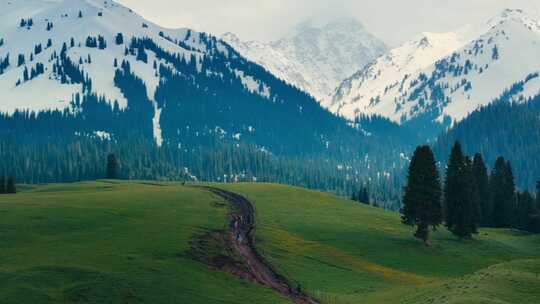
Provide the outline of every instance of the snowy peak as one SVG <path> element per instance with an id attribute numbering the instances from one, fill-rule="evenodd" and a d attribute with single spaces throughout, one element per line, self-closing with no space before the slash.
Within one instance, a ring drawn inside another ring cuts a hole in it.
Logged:
<path id="1" fill-rule="evenodd" d="M 228 33 L 224 33 L 221 38 L 225 41 L 236 44 L 240 44 L 241 42 L 240 38 L 235 34 L 231 32 L 226 32 Z"/>
<path id="2" fill-rule="evenodd" d="M 366 31 L 363 26 L 361 22 L 353 18 L 340 18 L 338 19 L 334 19 L 326 22 L 322 21 L 314 20 L 308 20 L 297 25 L 292 32 L 292 34 L 287 38 L 291 38 L 299 35 L 303 35 L 310 32 L 320 32 L 332 34 L 340 34 L 348 32 L 358 33 Z"/>
<path id="3" fill-rule="evenodd" d="M 512 23 L 522 25 L 528 28 L 528 29 L 538 31 L 540 28 L 539 22 L 530 16 L 524 11 L 520 9 L 506 9 L 495 17 L 491 19 L 486 23 L 489 27 L 493 27 L 500 26 L 505 24 Z"/>
<path id="4" fill-rule="evenodd" d="M 85 105 L 79 101 L 87 96 L 98 96 L 100 100 L 119 111 L 127 111 L 133 108 L 127 90 L 119 79 L 124 75 L 140 80 L 146 92 L 138 91 L 137 96 L 144 101 L 140 108 L 155 115 L 152 120 L 156 142 L 160 145 L 163 140 L 160 128 L 160 116 L 164 106 L 158 102 L 156 95 L 159 87 L 164 85 L 165 79 L 184 76 L 192 82 L 202 78 L 227 77 L 231 78 L 231 90 L 242 90 L 262 97 L 269 102 L 275 102 L 275 92 L 266 82 L 260 79 L 259 67 L 248 62 L 229 46 L 213 36 L 188 29 L 166 29 L 144 19 L 130 9 L 108 0 L 0 0 L 3 9 L 0 13 L 0 91 L 2 95 L 0 102 L 0 112 L 10 114 L 19 111 L 41 112 L 50 110 L 77 111 Z M 220 65 L 214 64 L 213 59 L 220 63 L 228 60 L 228 64 Z"/>
<path id="5" fill-rule="evenodd" d="M 57 82 L 52 57 L 59 54 L 65 44 L 68 48 L 66 52 L 73 61 L 78 63 L 78 68 L 85 71 L 93 81 L 93 87 L 99 95 L 104 95 L 110 102 L 117 100 L 121 107 L 127 103 L 119 89 L 113 86 L 114 69 L 113 62 L 115 58 L 121 62 L 125 56 L 125 50 L 132 38 L 146 37 L 160 41 L 166 49 L 180 53 L 184 56 L 199 55 L 206 51 L 199 38 L 199 34 L 187 29 L 177 30 L 168 30 L 146 21 L 132 11 L 112 1 L 84 0 L 3 0 L 3 9 L 0 13 L 0 37 L 4 42 L 0 50 L 0 59 L 9 55 L 10 63 L 0 74 L 0 88 L 4 95 L 4 100 L 0 105 L 0 111 L 10 113 L 17 109 L 29 109 L 33 110 L 60 109 L 66 107 L 74 94 L 81 92 L 82 88 L 77 85 L 61 84 Z M 152 95 L 159 81 L 151 67 L 134 60 L 132 67 L 142 75 L 148 85 L 148 95 Z M 43 77 L 37 75 L 26 81 L 23 78 L 24 71 L 36 68 L 38 64 L 43 65 Z M 117 34 L 122 34 L 122 42 L 116 42 Z M 182 41 L 183 48 L 170 40 Z M 44 90 L 47 86 L 56 89 Z M 102 45 L 98 46 L 98 39 Z"/>
<path id="6" fill-rule="evenodd" d="M 426 32 L 415 39 L 404 44 L 390 51 L 373 62 L 365 68 L 344 81 L 337 89 L 333 97 L 323 103 L 332 111 L 346 117 L 351 120 L 360 114 L 379 114 L 397 121 L 400 119 L 399 114 L 393 116 L 393 105 L 382 102 L 381 97 L 396 87 L 401 91 L 407 78 L 461 47 L 465 43 L 463 37 L 456 33 L 430 33 Z"/>
<path id="7" fill-rule="evenodd" d="M 506 10 L 487 22 L 474 27 L 463 28 L 459 31 L 441 34 L 427 33 L 390 51 L 340 85 L 332 99 L 324 103 L 330 110 L 352 120 L 360 114 L 378 114 L 398 122 L 406 122 L 420 118 L 424 121 L 448 122 L 460 120 L 479 107 L 490 103 L 504 92 L 513 88 L 517 99 L 537 94 L 540 87 L 536 77 L 530 77 L 540 71 L 540 63 L 537 58 L 540 48 L 540 24 L 521 10 Z"/>
<path id="8" fill-rule="evenodd" d="M 312 95 L 319 100 L 323 100 L 327 98 L 341 81 L 360 69 L 383 53 L 387 49 L 384 44 L 372 35 L 368 33 L 356 19 L 344 19 L 323 23 L 312 21 L 304 22 L 297 26 L 291 34 L 277 41 L 266 43 L 254 41 L 243 41 L 231 33 L 222 35 L 222 39 L 238 50 L 245 57 L 261 65 L 278 77 Z"/>

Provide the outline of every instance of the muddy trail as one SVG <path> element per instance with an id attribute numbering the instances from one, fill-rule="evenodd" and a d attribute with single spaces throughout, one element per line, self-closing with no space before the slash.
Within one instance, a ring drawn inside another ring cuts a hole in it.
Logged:
<path id="1" fill-rule="evenodd" d="M 244 197 L 235 193 L 212 187 L 200 187 L 224 199 L 229 206 L 229 222 L 228 227 L 224 230 L 207 235 L 198 241 L 198 245 L 212 243 L 221 252 L 227 252 L 227 255 L 221 255 L 212 258 L 202 259 L 200 253 L 199 260 L 208 264 L 219 268 L 241 278 L 264 285 L 269 287 L 290 299 L 293 303 L 300 304 L 318 304 L 319 302 L 306 294 L 298 287 L 294 287 L 288 279 L 278 274 L 262 256 L 257 250 L 254 243 L 253 233 L 255 226 L 255 211 L 252 203 Z M 200 252 L 208 252 L 207 248 L 198 251 Z M 215 248 L 209 251 L 217 251 Z"/>

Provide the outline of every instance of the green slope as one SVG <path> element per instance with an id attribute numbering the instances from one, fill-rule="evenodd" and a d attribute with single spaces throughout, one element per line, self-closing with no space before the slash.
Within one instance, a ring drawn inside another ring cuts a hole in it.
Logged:
<path id="1" fill-rule="evenodd" d="M 176 185 L 160 186 L 137 183 L 119 183 L 96 182 L 67 185 L 52 185 L 39 187 L 14 196 L 0 196 L 0 303 L 29 304 L 55 303 L 244 303 L 244 298 L 249 297 L 257 303 L 286 303 L 283 299 L 266 288 L 251 284 L 214 270 L 192 260 L 186 255 L 193 235 L 201 234 L 208 230 L 222 228 L 225 223 L 226 210 L 215 206 L 216 198 L 205 192 Z"/>
<path id="2" fill-rule="evenodd" d="M 403 303 L 412 304 L 427 304 L 431 303 L 450 304 L 502 304 L 525 303 L 538 303 L 540 298 L 540 261 L 537 259 L 533 260 L 519 260 L 506 263 L 498 264 L 461 278 L 433 285 L 414 295 L 406 297 Z"/>
<path id="3" fill-rule="evenodd" d="M 243 281 L 194 261 L 188 254 L 193 238 L 226 225 L 226 211 L 220 199 L 202 190 L 171 183 L 115 182 L 98 182 L 30 187 L 20 194 L 0 197 L 0 303 L 284 303 L 288 302 L 267 288 Z M 309 293 L 327 303 L 458 303 L 540 303 L 539 281 L 540 269 L 540 237 L 503 230 L 485 230 L 473 241 L 459 242 L 443 229 L 434 234 L 434 246 L 428 249 L 411 237 L 411 229 L 400 224 L 399 215 L 359 204 L 327 194 L 279 185 L 255 184 L 218 185 L 244 195 L 254 202 L 257 214 L 256 245 L 275 268 Z"/>
<path id="4" fill-rule="evenodd" d="M 344 200 L 328 194 L 282 186 L 240 184 L 221 187 L 243 194 L 254 201 L 257 210 L 258 226 L 256 233 L 259 248 L 278 270 L 300 284 L 310 293 L 329 303 L 417 303 L 408 299 L 415 293 L 436 295 L 443 292 L 432 287 L 444 282 L 471 274 L 493 265 L 519 259 L 540 259 L 540 237 L 526 235 L 509 231 L 483 230 L 476 240 L 460 242 L 443 229 L 434 234 L 434 248 L 427 248 L 412 238 L 411 228 L 400 224 L 399 215 Z M 481 286 L 497 289 L 502 299 L 520 296 L 521 290 L 488 283 Z M 521 303 L 540 303 L 540 294 L 533 292 L 529 300 Z M 532 260 L 529 264 L 540 265 L 540 260 Z M 530 271 L 540 275 L 538 266 Z M 470 303 L 476 303 L 472 294 Z M 460 301 L 465 301 L 468 296 L 464 295 Z"/>

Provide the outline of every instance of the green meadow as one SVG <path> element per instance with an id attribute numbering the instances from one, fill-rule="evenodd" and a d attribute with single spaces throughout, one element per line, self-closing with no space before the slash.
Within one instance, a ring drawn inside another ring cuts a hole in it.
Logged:
<path id="1" fill-rule="evenodd" d="M 58 184 L 27 187 L 19 195 L 0 195 L 0 303 L 288 303 L 286 299 L 266 287 L 247 282 L 196 261 L 190 254 L 194 241 L 202 235 L 223 228 L 227 223 L 227 209 L 221 199 L 201 189 L 170 183 L 96 181 L 76 184 Z M 398 214 L 377 209 L 328 194 L 280 185 L 262 184 L 214 185 L 244 195 L 255 204 L 257 225 L 255 235 L 257 248 L 279 273 L 290 279 L 296 286 L 325 303 L 540 303 L 540 237 L 515 231 L 487 229 L 470 241 L 459 241 L 443 228 L 433 234 L 433 247 L 426 247 L 412 237 L 412 228 L 402 225 Z"/>

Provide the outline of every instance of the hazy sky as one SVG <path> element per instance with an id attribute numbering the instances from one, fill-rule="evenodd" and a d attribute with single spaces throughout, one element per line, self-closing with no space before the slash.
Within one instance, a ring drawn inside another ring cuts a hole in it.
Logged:
<path id="1" fill-rule="evenodd" d="M 150 0 L 116 0 L 121 3 L 132 8 L 145 17 L 158 24 L 168 27 L 187 27 L 219 35 L 225 32 L 234 32 L 243 39 L 274 40 L 288 33 L 295 25 L 308 19 L 329 20 L 343 16 L 353 17 L 361 21 L 367 29 L 390 45 L 396 45 L 424 31 L 448 31 L 466 24 L 472 24 L 486 20 L 506 8 L 523 8 L 536 17 L 540 17 L 540 0 Z"/>

